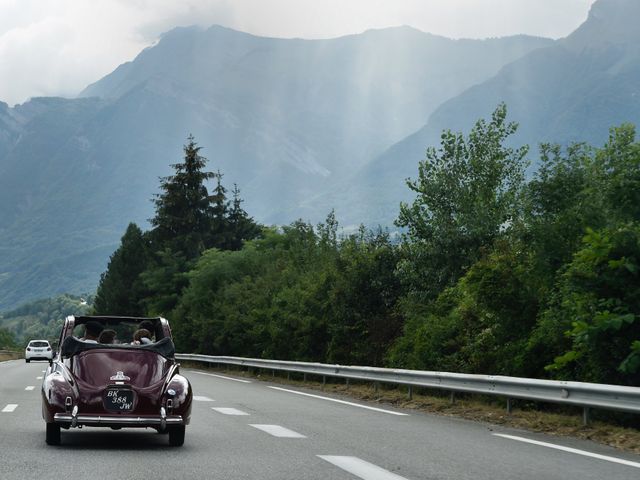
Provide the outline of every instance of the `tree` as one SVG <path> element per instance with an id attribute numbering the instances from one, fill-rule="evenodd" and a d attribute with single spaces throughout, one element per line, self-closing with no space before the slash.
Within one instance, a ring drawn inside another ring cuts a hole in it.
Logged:
<path id="1" fill-rule="evenodd" d="M 560 279 L 559 292 L 556 304 L 547 312 L 547 321 L 562 323 L 566 328 L 571 344 L 569 350 L 558 356 L 549 368 L 569 378 L 578 378 L 588 381 L 640 385 L 640 227 L 636 222 L 613 228 L 608 228 L 598 231 L 590 230 L 583 240 L 584 244 Z"/>
<path id="2" fill-rule="evenodd" d="M 158 194 L 154 201 L 156 209 L 155 217 L 150 220 L 153 227 L 152 236 L 156 250 L 161 250 L 166 247 L 174 252 L 181 253 L 188 259 L 193 259 L 199 256 L 209 246 L 207 240 L 211 238 L 212 223 L 214 218 L 213 204 L 224 203 L 224 198 L 218 198 L 210 195 L 204 182 L 217 176 L 212 172 L 203 171 L 206 165 L 206 159 L 199 154 L 202 147 L 198 147 L 192 135 L 189 135 L 187 144 L 184 148 L 184 162 L 171 165 L 175 171 L 174 175 L 161 178 L 160 186 L 162 193 Z"/>
<path id="3" fill-rule="evenodd" d="M 236 183 L 232 191 L 233 197 L 228 216 L 228 222 L 230 233 L 230 239 L 227 246 L 231 250 L 238 250 L 242 248 L 243 242 L 257 238 L 261 232 L 261 228 L 247 213 L 242 207 L 243 200 L 240 196 L 240 191 Z"/>
<path id="4" fill-rule="evenodd" d="M 99 314 L 143 316 L 145 312 L 141 301 L 144 295 L 144 287 L 140 277 L 141 273 L 149 266 L 150 254 L 148 242 L 140 228 L 131 222 L 122 238 L 120 247 L 111 255 L 107 269 L 101 276 L 94 304 L 95 313 Z"/>
<path id="5" fill-rule="evenodd" d="M 454 284 L 486 251 L 502 231 L 507 230 L 519 214 L 519 196 L 524 177 L 528 147 L 524 146 L 516 149 L 505 146 L 507 139 L 517 131 L 517 123 L 506 123 L 507 107 L 503 103 L 494 110 L 490 121 L 478 120 L 466 139 L 462 133 L 442 132 L 440 149 L 427 148 L 426 159 L 419 163 L 419 171 L 417 180 L 407 180 L 407 185 L 417 196 L 411 205 L 402 203 L 396 224 L 407 229 L 404 248 L 407 260 L 401 263 L 399 270 L 414 291 L 425 291 L 428 298 L 432 298 L 446 287 Z"/>
<path id="6" fill-rule="evenodd" d="M 10 331 L 4 328 L 0 328 L 0 349 L 13 349 L 17 347 L 16 341 Z"/>

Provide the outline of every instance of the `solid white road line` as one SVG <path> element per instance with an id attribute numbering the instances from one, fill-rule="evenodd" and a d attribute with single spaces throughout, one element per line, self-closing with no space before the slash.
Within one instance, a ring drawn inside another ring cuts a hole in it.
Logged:
<path id="1" fill-rule="evenodd" d="M 247 380 L 240 379 L 209 373 L 194 371 L 189 372 L 197 374 L 210 376 L 238 382 L 245 383 L 252 383 L 251 381 Z"/>
<path id="2" fill-rule="evenodd" d="M 18 406 L 18 404 L 9 404 L 5 406 L 2 411 L 4 413 L 10 413 L 14 411 Z"/>
<path id="3" fill-rule="evenodd" d="M 301 392 L 293 390 L 286 389 L 278 387 L 269 386 L 268 388 L 295 394 L 329 401 L 361 408 L 375 411 L 399 416 L 408 416 L 408 414 L 374 407 L 359 404 L 341 400 L 328 397 Z"/>
<path id="4" fill-rule="evenodd" d="M 245 416 L 250 414 L 234 408 L 218 408 L 212 407 L 212 411 L 213 410 L 219 413 L 227 415 L 243 415 Z"/>
<path id="5" fill-rule="evenodd" d="M 640 463 L 630 461 L 614 457 L 597 454 L 586 451 L 539 441 L 529 439 L 505 434 L 493 433 L 496 436 L 513 440 L 559 450 L 575 454 L 589 457 L 638 468 L 640 468 Z"/>
<path id="6" fill-rule="evenodd" d="M 275 437 L 286 438 L 306 438 L 306 436 L 278 425 L 254 424 L 249 425 L 253 427 L 263 431 Z"/>
<path id="7" fill-rule="evenodd" d="M 35 389 L 35 386 L 27 386 L 25 389 L 25 391 L 31 391 Z"/>
<path id="8" fill-rule="evenodd" d="M 318 457 L 329 462 L 338 467 L 364 480 L 407 480 L 406 478 L 393 473 L 375 465 L 355 457 L 345 456 L 332 456 L 318 455 Z"/>

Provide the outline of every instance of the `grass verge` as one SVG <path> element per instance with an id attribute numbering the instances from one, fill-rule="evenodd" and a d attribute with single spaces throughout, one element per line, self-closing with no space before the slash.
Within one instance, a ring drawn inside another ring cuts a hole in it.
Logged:
<path id="1" fill-rule="evenodd" d="M 18 353 L 0 353 L 0 362 L 9 360 L 13 360 L 18 359 L 22 357 L 22 355 Z"/>

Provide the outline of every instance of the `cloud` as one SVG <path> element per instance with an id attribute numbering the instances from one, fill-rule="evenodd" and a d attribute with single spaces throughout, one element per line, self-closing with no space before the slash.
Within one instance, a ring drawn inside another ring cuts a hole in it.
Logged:
<path id="1" fill-rule="evenodd" d="M 13 104 L 34 96 L 74 96 L 85 87 L 110 72 L 123 62 L 133 59 L 142 49 L 156 41 L 160 34 L 177 26 L 218 24 L 259 35 L 282 37 L 325 38 L 361 32 L 367 29 L 399 25 L 410 25 L 422 30 L 455 38 L 468 37 L 478 38 L 523 33 L 555 37 L 566 35 L 583 21 L 593 0 L 441 0 L 113 0 L 0 0 L 0 100 Z"/>

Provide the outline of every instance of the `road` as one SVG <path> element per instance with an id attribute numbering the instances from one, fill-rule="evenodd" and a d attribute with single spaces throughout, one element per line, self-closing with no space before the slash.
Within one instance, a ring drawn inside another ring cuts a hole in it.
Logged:
<path id="1" fill-rule="evenodd" d="M 62 431 L 62 445 L 54 448 L 45 444 L 44 423 L 41 417 L 40 388 L 45 363 L 0 362 L 0 480 L 33 478 L 44 479 L 207 479 L 340 480 L 503 479 L 546 479 L 615 480 L 640 479 L 640 457 L 583 440 L 553 437 L 470 421 L 399 409 L 266 382 L 189 370 L 182 370 L 192 383 L 195 395 L 192 421 L 183 447 L 169 447 L 167 437 L 152 430 L 119 430 L 89 428 Z"/>

